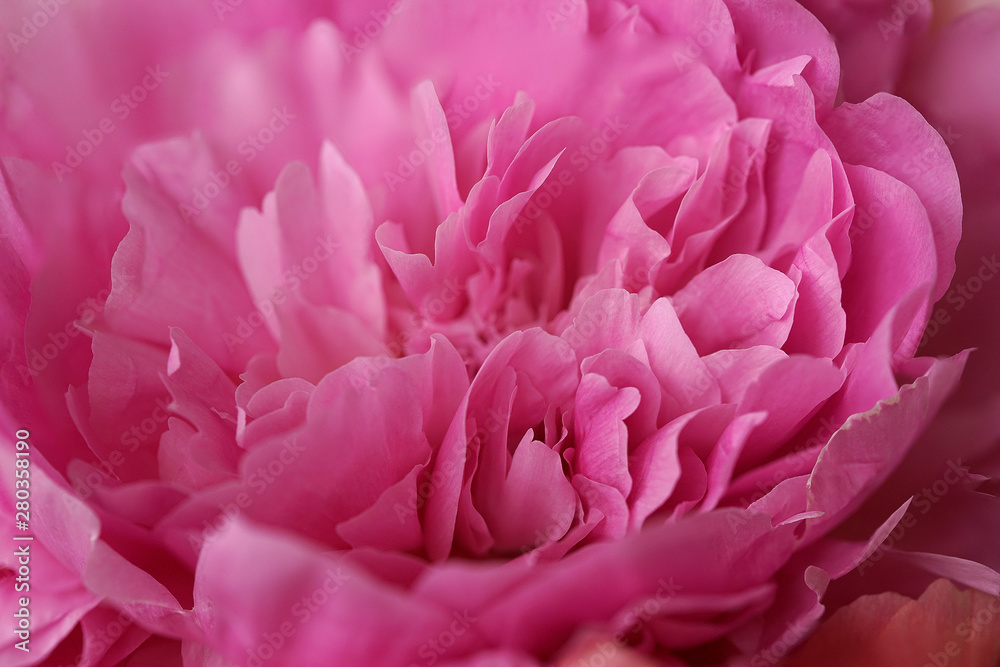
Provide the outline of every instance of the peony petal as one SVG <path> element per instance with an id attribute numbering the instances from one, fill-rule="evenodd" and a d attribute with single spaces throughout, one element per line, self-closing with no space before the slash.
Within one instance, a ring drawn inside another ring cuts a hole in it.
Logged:
<path id="1" fill-rule="evenodd" d="M 723 348 L 742 347 L 764 344 L 779 347 L 784 343 L 791 328 L 795 297 L 795 287 L 791 280 L 766 266 L 757 258 L 746 255 L 735 255 L 704 271 L 674 295 L 674 305 L 681 323 L 701 355 L 709 354 Z"/>
<path id="2" fill-rule="evenodd" d="M 398 665 L 416 659 L 418 649 L 447 629 L 453 619 L 448 611 L 417 602 L 373 580 L 362 572 L 321 553 L 300 540 L 237 520 L 207 544 L 201 555 L 195 587 L 195 608 L 212 641 L 230 660 L 245 660 L 267 642 L 268 633 L 277 632 L 284 637 L 278 648 L 281 661 L 302 665 L 327 665 L 331 659 L 341 664 Z"/>
<path id="3" fill-rule="evenodd" d="M 896 97 L 879 93 L 860 105 L 841 105 L 823 124 L 845 162 L 854 165 L 871 167 L 910 186 L 926 209 L 932 235 L 937 267 L 931 297 L 936 300 L 942 296 L 955 271 L 954 252 L 959 240 L 962 208 L 956 174 L 947 146 L 941 136 L 907 103 Z M 886 206 L 893 212 L 903 205 L 885 185 L 884 195 L 890 199 Z M 869 209 L 871 215 L 881 218 L 880 213 Z M 877 234 L 880 223 L 871 230 Z"/>
<path id="4" fill-rule="evenodd" d="M 967 354 L 961 354 L 953 358 L 937 361 L 926 375 L 901 388 L 894 398 L 882 401 L 867 413 L 851 417 L 824 448 L 809 481 L 810 496 L 807 509 L 825 512 L 823 518 L 809 522 L 806 540 L 814 540 L 847 513 L 858 506 L 898 463 L 946 396 L 954 386 Z M 851 475 L 844 475 L 843 470 L 851 470 Z"/>

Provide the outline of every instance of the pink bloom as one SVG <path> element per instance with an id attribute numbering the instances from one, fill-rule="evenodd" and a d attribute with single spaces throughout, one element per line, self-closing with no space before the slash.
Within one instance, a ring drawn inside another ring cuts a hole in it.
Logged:
<path id="1" fill-rule="evenodd" d="M 958 380 L 967 356 L 913 358 L 934 304 L 950 286 L 962 212 L 956 174 L 945 142 L 909 104 L 884 92 L 856 104 L 836 105 L 840 68 L 833 40 L 817 19 L 793 2 L 469 3 L 414 1 L 335 10 L 329 20 L 308 2 L 278 13 L 253 4 L 212 17 L 184 7 L 156 12 L 101 2 L 60 11 L 111 36 L 150 33 L 118 62 L 95 34 L 56 23 L 25 54 L 8 68 L 6 130 L 20 159 L 4 162 L 5 339 L 4 397 L 12 426 L 32 433 L 38 544 L 73 599 L 39 599 L 52 624 L 29 661 L 8 640 L 0 652 L 27 665 L 55 650 L 89 665 L 153 658 L 191 665 L 527 665 L 576 660 L 596 641 L 609 641 L 623 664 L 752 661 L 805 636 L 824 613 L 826 589 L 873 555 L 908 510 L 906 497 L 882 508 L 865 530 L 844 534 L 858 508 L 881 492 Z M 129 622 L 113 643 L 100 638 L 113 610 Z M 968 578 L 985 587 L 996 585 L 994 565 L 978 563 Z M 984 479 L 975 469 L 954 482 L 970 495 Z M 923 576 L 943 566 L 931 556 L 909 562 Z M 83 86 L 79 108 L 66 110 L 62 96 Z M 120 131 L 102 129 L 103 113 L 119 114 Z"/>

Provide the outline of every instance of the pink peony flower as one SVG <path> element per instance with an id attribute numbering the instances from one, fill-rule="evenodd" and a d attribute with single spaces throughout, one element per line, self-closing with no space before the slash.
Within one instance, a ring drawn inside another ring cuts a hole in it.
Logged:
<path id="1" fill-rule="evenodd" d="M 14 158 L 3 162 L 4 365 L 2 369 L 5 517 L 16 507 L 15 439 L 29 449 L 35 590 L 30 654 L 5 628 L 4 663 L 244 665 L 575 665 L 589 654 L 622 664 L 776 664 L 824 615 L 827 587 L 870 560 L 911 507 L 906 497 L 886 506 L 879 495 L 957 382 L 967 355 L 914 358 L 934 305 L 950 286 L 963 211 L 947 143 L 907 102 L 882 92 L 856 104 L 836 104 L 841 69 L 832 38 L 816 18 L 792 1 L 724 2 L 358 3 L 329 10 L 304 1 L 280 10 L 226 0 L 196 8 L 107 1 L 62 7 L 18 45 L 4 76 L 5 139 Z M 985 589 L 997 589 L 995 565 L 932 552 L 907 561 L 919 577 L 942 574 Z M 964 469 L 951 486 L 976 494 L 986 471 Z M 853 524 L 865 501 L 878 503 L 872 527 Z M 20 603 L 3 597 L 8 619 Z"/>

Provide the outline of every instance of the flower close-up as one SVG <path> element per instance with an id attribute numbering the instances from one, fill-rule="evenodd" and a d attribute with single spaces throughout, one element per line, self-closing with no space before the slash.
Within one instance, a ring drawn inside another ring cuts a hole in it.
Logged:
<path id="1" fill-rule="evenodd" d="M 154 0 L 15 0 L 0 10 L 6 36 L 0 74 L 0 426 L 2 665 L 497 667 L 633 665 L 931 664 L 996 665 L 1000 622 L 1000 387 L 998 230 L 1000 9 L 941 9 L 926 2 L 747 0 L 403 0 L 167 3 Z"/>

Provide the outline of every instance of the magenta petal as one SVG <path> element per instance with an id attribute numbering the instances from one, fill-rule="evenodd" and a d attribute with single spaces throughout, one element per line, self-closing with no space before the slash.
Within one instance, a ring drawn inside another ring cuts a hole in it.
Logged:
<path id="1" fill-rule="evenodd" d="M 630 600 L 662 590 L 663 582 L 671 582 L 684 593 L 735 593 L 744 591 L 765 581 L 790 553 L 792 534 L 788 529 L 773 530 L 767 517 L 746 515 L 741 511 L 726 510 L 696 516 L 679 523 L 665 525 L 612 543 L 602 544 L 564 559 L 561 563 L 536 568 L 529 580 L 492 602 L 480 616 L 481 626 L 489 637 L 504 638 L 508 644 L 536 651 L 559 645 L 570 631 L 589 619 L 601 618 L 626 607 Z M 668 545 L 673 558 L 662 559 L 663 549 Z M 580 581 L 592 582 L 589 586 L 579 586 Z M 722 635 L 726 629 L 718 628 L 716 634 Z"/>
<path id="2" fill-rule="evenodd" d="M 336 529 L 338 534 L 353 548 L 373 547 L 380 550 L 390 552 L 400 552 L 419 551 L 423 544 L 423 535 L 417 510 L 417 503 L 423 466 L 415 466 L 402 480 L 388 488 L 369 508 L 354 517 L 339 524 Z"/>
<path id="3" fill-rule="evenodd" d="M 71 409 L 78 427 L 87 439 L 91 449 L 101 460 L 109 463 L 117 476 L 122 479 L 148 478 L 156 476 L 158 440 L 167 425 L 169 402 L 160 376 L 167 368 L 167 350 L 96 331 L 92 343 L 94 356 L 87 388 L 88 408 L 84 407 L 76 392 L 70 394 Z"/>
<path id="4" fill-rule="evenodd" d="M 583 475 L 575 475 L 572 480 L 573 485 L 582 500 L 583 518 L 583 525 L 588 527 L 585 539 L 610 540 L 618 540 L 625 536 L 628 529 L 629 509 L 625 498 L 619 490 L 614 487 L 591 479 Z"/>
<path id="5" fill-rule="evenodd" d="M 448 343 L 440 340 L 428 353 L 397 360 L 383 360 L 377 364 L 368 359 L 358 359 L 326 376 L 309 398 L 304 423 L 289 434 L 281 431 L 255 444 L 241 462 L 249 516 L 276 525 L 291 526 L 314 539 L 342 544 L 334 531 L 338 524 L 365 511 L 390 488 L 411 473 L 415 466 L 428 462 L 432 448 L 427 436 L 443 430 L 443 414 L 453 413 L 468 378 L 455 352 L 443 352 Z M 289 503 L 298 503 L 303 509 L 290 520 L 285 511 Z M 360 468 L 369 472 L 361 477 L 355 473 Z M 359 414 L 370 415 L 366 420 L 354 419 Z M 425 396 L 425 402 L 413 398 Z"/>
<path id="6" fill-rule="evenodd" d="M 660 422 L 661 398 L 662 394 L 659 382 L 648 365 L 627 352 L 610 349 L 583 361 L 580 368 L 584 374 L 595 374 L 604 378 L 612 386 L 620 389 L 632 387 L 638 390 L 639 403 L 635 410 L 623 421 L 628 430 L 628 440 L 633 443 L 641 441 L 656 431 Z"/>
<path id="7" fill-rule="evenodd" d="M 715 508 L 725 492 L 732 478 L 738 459 L 752 432 L 767 420 L 768 412 L 752 412 L 738 416 L 726 429 L 713 449 L 707 463 L 708 486 L 702 507 L 702 511 L 710 511 Z"/>
<path id="8" fill-rule="evenodd" d="M 636 329 L 639 322 L 639 301 L 636 295 L 628 293 L 624 290 L 602 290 L 586 301 L 575 318 L 572 325 L 563 332 L 562 336 L 574 349 L 578 358 L 582 360 L 609 348 L 625 350 L 637 337 Z"/>
<path id="9" fill-rule="evenodd" d="M 58 550 L 58 543 L 50 547 L 43 541 L 25 542 L 14 541 L 15 525 L 11 520 L 1 534 L 13 546 L 0 560 L 0 566 L 11 573 L 6 577 L 13 594 L 4 595 L 0 604 L 0 611 L 12 618 L 19 607 L 15 587 L 14 574 L 19 566 L 17 550 L 27 545 L 30 553 L 30 576 L 29 589 L 21 592 L 30 592 L 30 653 L 14 647 L 23 639 L 13 634 L 14 626 L 5 632 L 0 647 L 0 661 L 13 667 L 22 667 L 38 663 L 39 656 L 44 656 L 69 634 L 80 619 L 99 603 L 100 598 L 86 588 L 78 573 L 64 565 L 53 551 Z M 3 437 L 3 457 L 0 468 L 8 481 L 3 484 L 2 501 L 5 516 L 14 517 L 15 501 L 13 484 L 15 479 L 13 442 Z M 39 478 L 44 474 L 40 470 L 33 473 Z"/>
<path id="10" fill-rule="evenodd" d="M 33 650 L 28 660 L 13 646 L 13 623 L 1 634 L 0 663 L 96 666 L 529 666 L 583 663 L 776 664 L 831 610 L 881 586 L 910 594 L 934 575 L 1000 592 L 996 493 L 998 419 L 990 363 L 980 363 L 948 418 L 925 430 L 956 384 L 968 354 L 913 358 L 921 340 L 942 355 L 977 345 L 992 359 L 990 223 L 995 214 L 995 31 L 1000 12 L 979 11 L 921 40 L 931 0 L 318 0 L 155 3 L 151 0 L 10 0 L 0 5 L 10 47 L 0 83 L 0 335 L 0 498 L 9 542 L 28 487 L 9 437 L 30 428 Z M 944 456 L 961 457 L 971 471 L 956 482 L 935 478 Z M 944 135 L 890 91 L 897 75 Z M 953 288 L 961 209 L 957 170 L 968 211 Z M 22 563 L 8 549 L 0 577 L 10 584 Z M 8 621 L 17 602 L 0 595 Z"/>
<path id="11" fill-rule="evenodd" d="M 664 402 L 660 417 L 668 421 L 686 411 L 715 403 L 719 401 L 719 387 L 682 325 L 678 314 L 667 297 L 654 301 L 643 317 L 639 329 L 639 333 L 649 357 L 649 365 L 662 385 Z"/>
<path id="12" fill-rule="evenodd" d="M 779 360 L 762 370 L 741 400 L 738 409 L 741 414 L 766 410 L 769 417 L 750 437 L 745 454 L 745 462 L 757 464 L 768 458 L 815 414 L 820 408 L 844 383 L 843 373 L 827 359 L 796 356 Z"/>
<path id="13" fill-rule="evenodd" d="M 250 401 L 248 411 L 254 418 L 238 436 L 238 445 L 250 452 L 260 444 L 291 436 L 300 429 L 305 420 L 309 402 L 316 387 L 299 378 L 291 378 L 275 382 L 259 390 Z"/>
<path id="14" fill-rule="evenodd" d="M 666 34 L 681 35 L 680 39 L 685 41 L 689 39 L 696 40 L 699 33 L 709 28 L 716 38 L 710 41 L 699 56 L 712 65 L 713 71 L 723 72 L 735 70 L 738 66 L 733 22 L 725 3 L 720 0 L 680 0 L 672 3 L 644 2 L 637 3 L 646 11 L 646 17 L 656 29 Z M 687 53 L 683 52 L 683 57 L 674 59 L 675 63 L 686 63 Z M 701 41 L 709 41 L 703 37 Z"/>
<path id="15" fill-rule="evenodd" d="M 502 439 L 508 435 L 518 441 L 545 418 L 551 406 L 564 406 L 569 402 L 576 388 L 579 377 L 573 352 L 563 340 L 536 329 L 509 335 L 487 357 L 472 383 L 464 400 L 457 408 L 454 418 L 436 455 L 433 471 L 441 477 L 426 501 L 424 523 L 427 535 L 429 556 L 435 560 L 444 558 L 451 551 L 460 511 L 466 522 L 464 529 L 481 545 L 487 541 L 483 533 L 485 525 L 472 506 L 469 488 L 472 473 L 476 468 L 478 451 L 468 446 L 473 438 L 491 458 L 483 463 L 489 471 L 489 483 L 499 489 L 506 469 L 507 449 Z"/>
<path id="16" fill-rule="evenodd" d="M 696 166 L 678 159 L 677 164 L 655 169 L 646 174 L 635 189 L 610 220 L 607 226 L 597 263 L 602 266 L 613 258 L 619 259 L 630 275 L 645 272 L 647 276 L 651 268 L 670 254 L 670 245 L 662 235 L 650 228 L 647 222 L 656 212 L 678 198 L 690 187 L 696 172 Z"/>
<path id="17" fill-rule="evenodd" d="M 721 395 L 721 401 L 727 403 L 739 403 L 758 383 L 758 378 L 761 372 L 772 365 L 789 357 L 780 349 L 762 345 L 741 349 L 720 350 L 704 357 L 704 362 L 717 382 Z"/>
<path id="18" fill-rule="evenodd" d="M 384 355 L 385 348 L 369 327 L 354 314 L 332 306 L 311 306 L 306 304 L 296 295 L 279 309 L 279 325 L 281 329 L 281 342 L 277 360 L 279 370 L 287 377 L 300 377 L 311 383 L 317 383 L 330 372 L 358 357 Z"/>
<path id="19" fill-rule="evenodd" d="M 849 346 L 841 364 L 849 372 L 843 390 L 831 401 L 835 423 L 840 423 L 851 415 L 869 411 L 881 400 L 887 399 L 896 393 L 899 387 L 893 366 L 897 361 L 897 356 L 915 317 L 924 304 L 925 290 L 919 289 L 905 296 L 882 320 L 873 334 L 864 344 Z"/>
<path id="20" fill-rule="evenodd" d="M 530 98 L 524 98 L 507 109 L 490 129 L 487 147 L 487 174 L 502 178 L 514 159 L 517 152 L 525 142 L 528 136 L 529 126 L 535 110 L 535 105 Z"/>
<path id="21" fill-rule="evenodd" d="M 800 352 L 830 358 L 837 357 L 844 345 L 848 318 L 841 303 L 841 288 L 837 262 L 831 245 L 825 234 L 815 234 L 802 245 L 792 264 L 801 274 L 797 287 L 798 298 L 792 328 L 783 349 L 790 353 Z"/>
<path id="22" fill-rule="evenodd" d="M 830 222 L 834 214 L 835 189 L 833 175 L 834 165 L 829 151 L 820 149 L 812 153 L 805 165 L 798 189 L 789 198 L 788 208 L 780 224 L 768 240 L 770 244 L 784 251 L 789 248 L 801 248 L 804 242 Z"/>
<path id="23" fill-rule="evenodd" d="M 178 140 L 142 150 L 125 173 L 126 191 L 122 204 L 124 213 L 131 223 L 130 230 L 116 251 L 113 263 L 113 289 L 104 314 L 116 331 L 143 340 L 168 344 L 169 326 L 179 326 L 226 371 L 239 371 L 251 356 L 269 348 L 271 341 L 264 330 L 252 330 L 240 345 L 235 346 L 221 333 L 234 333 L 240 319 L 254 310 L 236 263 L 234 243 L 220 221 L 226 220 L 232 232 L 232 223 L 221 213 L 209 218 L 185 219 L 178 202 L 185 203 L 191 192 L 209 178 L 213 164 L 203 145 Z M 163 174 L 171 166 L 184 175 L 180 180 L 175 173 Z"/>
<path id="24" fill-rule="evenodd" d="M 852 227 L 852 262 L 842 284 L 844 308 L 848 319 L 847 340 L 853 342 L 866 340 L 889 310 L 909 292 L 918 288 L 932 290 L 944 275 L 950 276 L 952 270 L 937 265 L 937 250 L 933 230 L 927 216 L 928 212 L 911 189 L 885 173 L 866 167 L 848 166 L 846 168 L 859 209 Z M 917 312 L 906 337 L 909 351 L 915 349 L 930 310 L 929 304 Z"/>
<path id="25" fill-rule="evenodd" d="M 762 169 L 771 125 L 764 120 L 751 118 L 741 121 L 723 135 L 713 146 L 707 164 L 699 169 L 703 171 L 684 194 L 673 225 L 663 233 L 672 245 L 683 250 L 670 259 L 676 265 L 667 267 L 666 275 L 690 274 L 694 263 L 701 261 L 715 240 L 728 232 L 730 245 L 746 250 L 758 246 L 762 220 L 739 220 L 741 229 L 733 229 L 738 215 L 747 204 L 754 188 L 754 178 Z M 663 284 L 664 276 L 660 275 L 658 283 Z"/>
<path id="26" fill-rule="evenodd" d="M 417 146 L 428 145 L 434 147 L 429 152 L 428 172 L 437 206 L 438 217 L 444 218 L 462 205 L 456 182 L 455 163 L 448 123 L 432 82 L 424 81 L 413 90 L 411 102 L 419 129 L 417 137 Z"/>
<path id="27" fill-rule="evenodd" d="M 762 344 L 780 347 L 786 340 L 792 325 L 792 314 L 796 296 L 795 284 L 782 274 L 766 266 L 757 258 L 746 255 L 735 255 L 699 274 L 674 296 L 674 304 L 681 322 L 701 355 L 707 354 L 723 348 L 746 347 Z"/>
<path id="28" fill-rule="evenodd" d="M 823 122 L 824 128 L 830 135 L 845 163 L 870 167 L 898 180 L 910 187 L 926 210 L 932 233 L 937 272 L 933 282 L 932 300 L 942 296 L 955 271 L 955 249 L 959 241 L 962 206 L 954 164 L 943 138 L 905 100 L 886 94 L 879 94 L 862 103 L 842 105 Z M 899 208 L 895 194 L 885 191 L 884 186 L 880 190 L 889 201 L 884 205 L 893 211 Z M 863 211 L 880 220 L 882 214 L 870 204 Z"/>
<path id="29" fill-rule="evenodd" d="M 943 399 L 954 386 L 969 353 L 963 353 L 952 358 L 936 361 L 928 373 L 902 388 L 892 399 L 882 401 L 867 413 L 851 417 L 831 439 L 821 454 L 810 477 L 808 510 L 824 511 L 823 517 L 809 523 L 806 539 L 814 540 L 832 528 L 838 520 L 861 503 L 902 459 L 906 452 L 929 421 Z"/>
<path id="30" fill-rule="evenodd" d="M 213 643 L 231 660 L 243 660 L 257 650 L 264 634 L 285 628 L 287 641 L 279 651 L 282 663 L 321 667 L 334 663 L 392 667 L 417 659 L 416 651 L 429 638 L 443 632 L 454 619 L 448 611 L 416 602 L 397 591 L 287 535 L 236 521 L 206 545 L 199 560 L 195 589 L 195 611 Z M 311 601 L 314 594 L 323 604 Z"/>
<path id="31" fill-rule="evenodd" d="M 182 330 L 171 329 L 172 345 L 168 360 L 164 384 L 173 397 L 170 408 L 173 413 L 184 420 L 172 418 L 167 432 L 161 437 L 158 458 L 163 478 L 183 486 L 195 488 L 235 478 L 237 463 L 240 453 L 235 441 L 236 407 L 234 400 L 235 386 L 214 362 L 192 343 Z"/>
<path id="32" fill-rule="evenodd" d="M 633 484 L 628 469 L 628 430 L 623 421 L 638 407 L 640 399 L 639 391 L 631 387 L 620 389 L 613 387 L 601 376 L 587 373 L 581 379 L 576 398 L 575 443 L 576 450 L 575 471 L 591 479 L 615 488 L 626 498 Z"/>
<path id="33" fill-rule="evenodd" d="M 508 551 L 538 547 L 563 537 L 574 518 L 578 497 L 564 473 L 562 457 L 542 442 L 534 441 L 526 434 L 514 452 L 503 491 L 493 511 L 483 513 L 488 517 L 497 550 Z"/>
<path id="34" fill-rule="evenodd" d="M 276 182 L 274 192 L 265 197 L 261 212 L 251 209 L 243 211 L 238 230 L 240 263 L 256 305 L 272 330 L 277 332 L 271 312 L 298 297 L 315 306 L 331 306 L 348 313 L 375 334 L 383 334 L 386 318 L 380 271 L 373 261 L 370 235 L 374 229 L 373 216 L 365 190 L 357 174 L 348 166 L 340 152 L 330 143 L 325 143 L 321 151 L 319 176 L 316 182 L 304 164 L 294 163 L 284 169 Z"/>
<path id="35" fill-rule="evenodd" d="M 525 654 L 509 650 L 488 651 L 478 651 L 475 655 L 466 658 L 441 663 L 440 667 L 540 667 L 541 663 Z"/>
<path id="36" fill-rule="evenodd" d="M 678 418 L 662 428 L 639 445 L 630 459 L 630 465 L 634 481 L 631 493 L 628 499 L 630 507 L 629 528 L 634 531 L 639 529 L 650 515 L 662 506 L 671 495 L 681 475 L 681 468 L 678 451 L 678 440 L 681 430 L 695 415 L 691 413 Z"/>
<path id="37" fill-rule="evenodd" d="M 810 67 L 803 74 L 817 95 L 817 107 L 822 110 L 832 109 L 839 82 L 839 59 L 832 39 L 817 19 L 797 3 L 780 0 L 767 0 L 751 7 L 741 2 L 730 0 L 727 4 L 732 15 L 736 30 L 744 39 L 740 55 L 745 58 L 750 53 L 754 54 L 756 67 L 761 68 L 803 54 L 809 55 L 813 60 Z M 774 34 L 780 34 L 782 39 L 774 39 Z"/>

